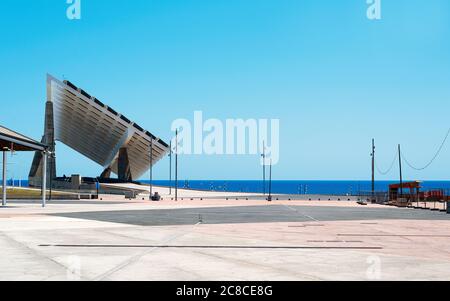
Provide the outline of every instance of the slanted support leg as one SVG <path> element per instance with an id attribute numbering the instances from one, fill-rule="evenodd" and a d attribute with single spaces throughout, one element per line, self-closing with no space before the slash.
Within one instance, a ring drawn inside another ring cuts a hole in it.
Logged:
<path id="1" fill-rule="evenodd" d="M 121 148 L 119 152 L 118 167 L 118 177 L 120 181 L 127 182 L 132 182 L 132 177 L 130 165 L 127 148 Z"/>
<path id="2" fill-rule="evenodd" d="M 111 173 L 112 171 L 111 167 L 107 167 L 102 173 L 100 176 L 100 179 L 109 179 L 111 177 Z"/>

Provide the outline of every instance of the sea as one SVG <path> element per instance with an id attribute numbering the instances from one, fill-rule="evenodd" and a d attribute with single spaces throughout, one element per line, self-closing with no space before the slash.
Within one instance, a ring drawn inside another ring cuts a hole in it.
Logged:
<path id="1" fill-rule="evenodd" d="M 277 194 L 304 195 L 359 195 L 371 192 L 371 181 L 357 181 L 353 180 L 335 181 L 291 180 L 280 180 L 272 181 L 271 188 L 267 180 L 264 186 L 263 181 L 253 180 L 183 180 L 178 182 L 179 188 L 209 191 L 231 192 L 254 193 L 263 193 L 264 189 L 267 194 L 270 188 L 272 193 Z M 424 181 L 421 183 L 422 191 L 437 190 L 443 190 L 450 195 L 450 181 Z M 382 192 L 388 191 L 389 185 L 397 183 L 400 181 L 375 181 L 375 190 Z M 154 180 L 153 184 L 157 186 L 175 187 L 175 182 L 166 180 Z M 7 185 L 12 186 L 14 181 L 14 186 L 18 187 L 20 186 L 24 187 L 28 186 L 28 181 L 24 180 L 9 180 Z M 144 180 L 140 183 L 148 184 L 149 180 Z"/>
<path id="2" fill-rule="evenodd" d="M 251 180 L 234 180 L 220 181 L 216 180 L 212 181 L 208 180 L 186 180 L 182 181 L 178 181 L 178 187 L 197 190 L 212 191 L 234 192 L 253 193 L 261 193 L 265 190 L 268 193 L 270 188 L 273 194 L 290 194 L 294 195 L 298 194 L 303 195 L 311 194 L 328 195 L 358 195 L 371 192 L 371 181 L 319 181 L 297 180 L 281 180 L 273 181 L 271 187 L 267 180 L 264 186 L 263 181 Z M 422 191 L 437 190 L 444 190 L 450 193 L 450 181 L 425 181 L 421 183 Z M 375 191 L 386 192 L 390 184 L 398 183 L 400 181 L 375 181 Z M 174 187 L 174 182 L 166 181 L 153 181 L 153 184 L 159 186 Z M 150 181 L 141 181 L 147 185 Z"/>

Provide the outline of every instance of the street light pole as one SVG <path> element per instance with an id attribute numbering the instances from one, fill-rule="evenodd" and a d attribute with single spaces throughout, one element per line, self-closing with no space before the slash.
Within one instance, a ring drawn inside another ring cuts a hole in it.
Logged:
<path id="1" fill-rule="evenodd" d="M 268 201 L 271 202 L 272 200 L 272 158 L 270 161 L 270 166 L 269 183 L 269 194 Z"/>
<path id="2" fill-rule="evenodd" d="M 372 159 L 372 201 L 376 200 L 375 199 L 375 141 L 376 140 L 372 139 L 372 155 L 371 153 Z"/>
<path id="3" fill-rule="evenodd" d="M 50 184 L 49 191 L 49 201 L 52 201 L 52 193 L 53 177 L 56 175 L 53 175 L 53 168 L 51 168 L 50 171 L 50 180 L 49 178 L 50 183 L 48 184 Z M 56 157 L 54 152 L 53 151 L 50 155 L 52 160 L 51 163 L 52 161 L 51 165 L 54 161 L 55 162 Z"/>
<path id="4" fill-rule="evenodd" d="M 266 179 L 266 173 L 265 175 L 266 170 L 265 159 L 266 159 L 265 150 L 265 141 L 263 141 L 263 152 L 262 156 L 263 162 L 263 194 L 266 195 L 266 183 L 265 185 Z"/>
<path id="5" fill-rule="evenodd" d="M 42 207 L 45 208 L 46 206 L 46 197 L 47 179 L 47 158 L 48 154 L 47 151 L 44 151 L 43 154 L 43 159 L 42 178 Z"/>
<path id="6" fill-rule="evenodd" d="M 175 201 L 178 201 L 178 128 L 176 131 L 175 148 Z"/>
<path id="7" fill-rule="evenodd" d="M 398 147 L 399 163 L 400 180 L 400 196 L 402 199 L 403 195 L 403 182 L 402 165 L 401 146 L 399 143 Z"/>
<path id="8" fill-rule="evenodd" d="M 2 194 L 2 205 L 5 206 L 7 205 L 7 198 L 6 200 L 7 194 L 7 186 L 6 175 L 7 157 L 7 152 L 4 148 L 3 150 L 3 170 L 2 175 L 3 179 Z"/>
<path id="9" fill-rule="evenodd" d="M 151 138 L 150 145 L 150 189 L 149 200 L 152 200 L 153 192 L 153 138 Z"/>
<path id="10" fill-rule="evenodd" d="M 96 180 L 96 185 L 97 199 L 99 199 L 99 190 L 100 186 L 99 177 L 97 177 Z"/>
<path id="11" fill-rule="evenodd" d="M 169 157 L 170 161 L 169 174 L 169 195 L 172 195 L 172 142 L 170 142 L 170 148 Z"/>

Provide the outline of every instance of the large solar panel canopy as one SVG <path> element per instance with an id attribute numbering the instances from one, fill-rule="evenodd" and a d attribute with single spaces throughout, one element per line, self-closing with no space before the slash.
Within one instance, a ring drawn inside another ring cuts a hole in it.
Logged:
<path id="1" fill-rule="evenodd" d="M 117 174 L 121 180 L 130 181 L 141 178 L 149 169 L 151 164 L 155 164 L 169 152 L 169 145 L 123 115 L 113 109 L 67 80 L 61 81 L 50 75 L 47 75 L 47 97 L 45 131 L 43 142 L 54 147 L 54 141 L 59 141 L 105 168 L 102 177 L 108 178 L 111 172 Z M 35 160 L 35 171 L 37 171 L 38 158 Z M 151 160 L 149 154 L 154 154 Z M 33 169 L 29 177 L 33 176 Z M 54 170 L 55 166 L 49 166 Z"/>

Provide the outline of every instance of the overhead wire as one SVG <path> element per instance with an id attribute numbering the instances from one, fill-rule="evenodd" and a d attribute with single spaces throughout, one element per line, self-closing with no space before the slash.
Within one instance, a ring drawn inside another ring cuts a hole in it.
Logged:
<path id="1" fill-rule="evenodd" d="M 406 157 L 402 151 L 401 156 L 405 163 L 411 168 L 417 171 L 422 171 L 426 169 L 431 166 L 438 157 L 442 151 L 444 147 L 446 142 L 448 139 L 450 135 L 450 128 L 449 128 L 445 137 L 442 142 L 437 151 L 430 161 L 425 165 L 421 167 L 418 167 L 412 164 L 411 163 Z"/>
<path id="2" fill-rule="evenodd" d="M 389 174 L 392 170 L 394 166 L 394 165 L 397 160 L 398 155 L 396 153 L 394 157 L 394 158 L 390 166 L 387 171 L 382 171 L 379 167 L 377 163 L 375 163 L 377 171 L 382 175 L 384 176 L 385 175 Z"/>

